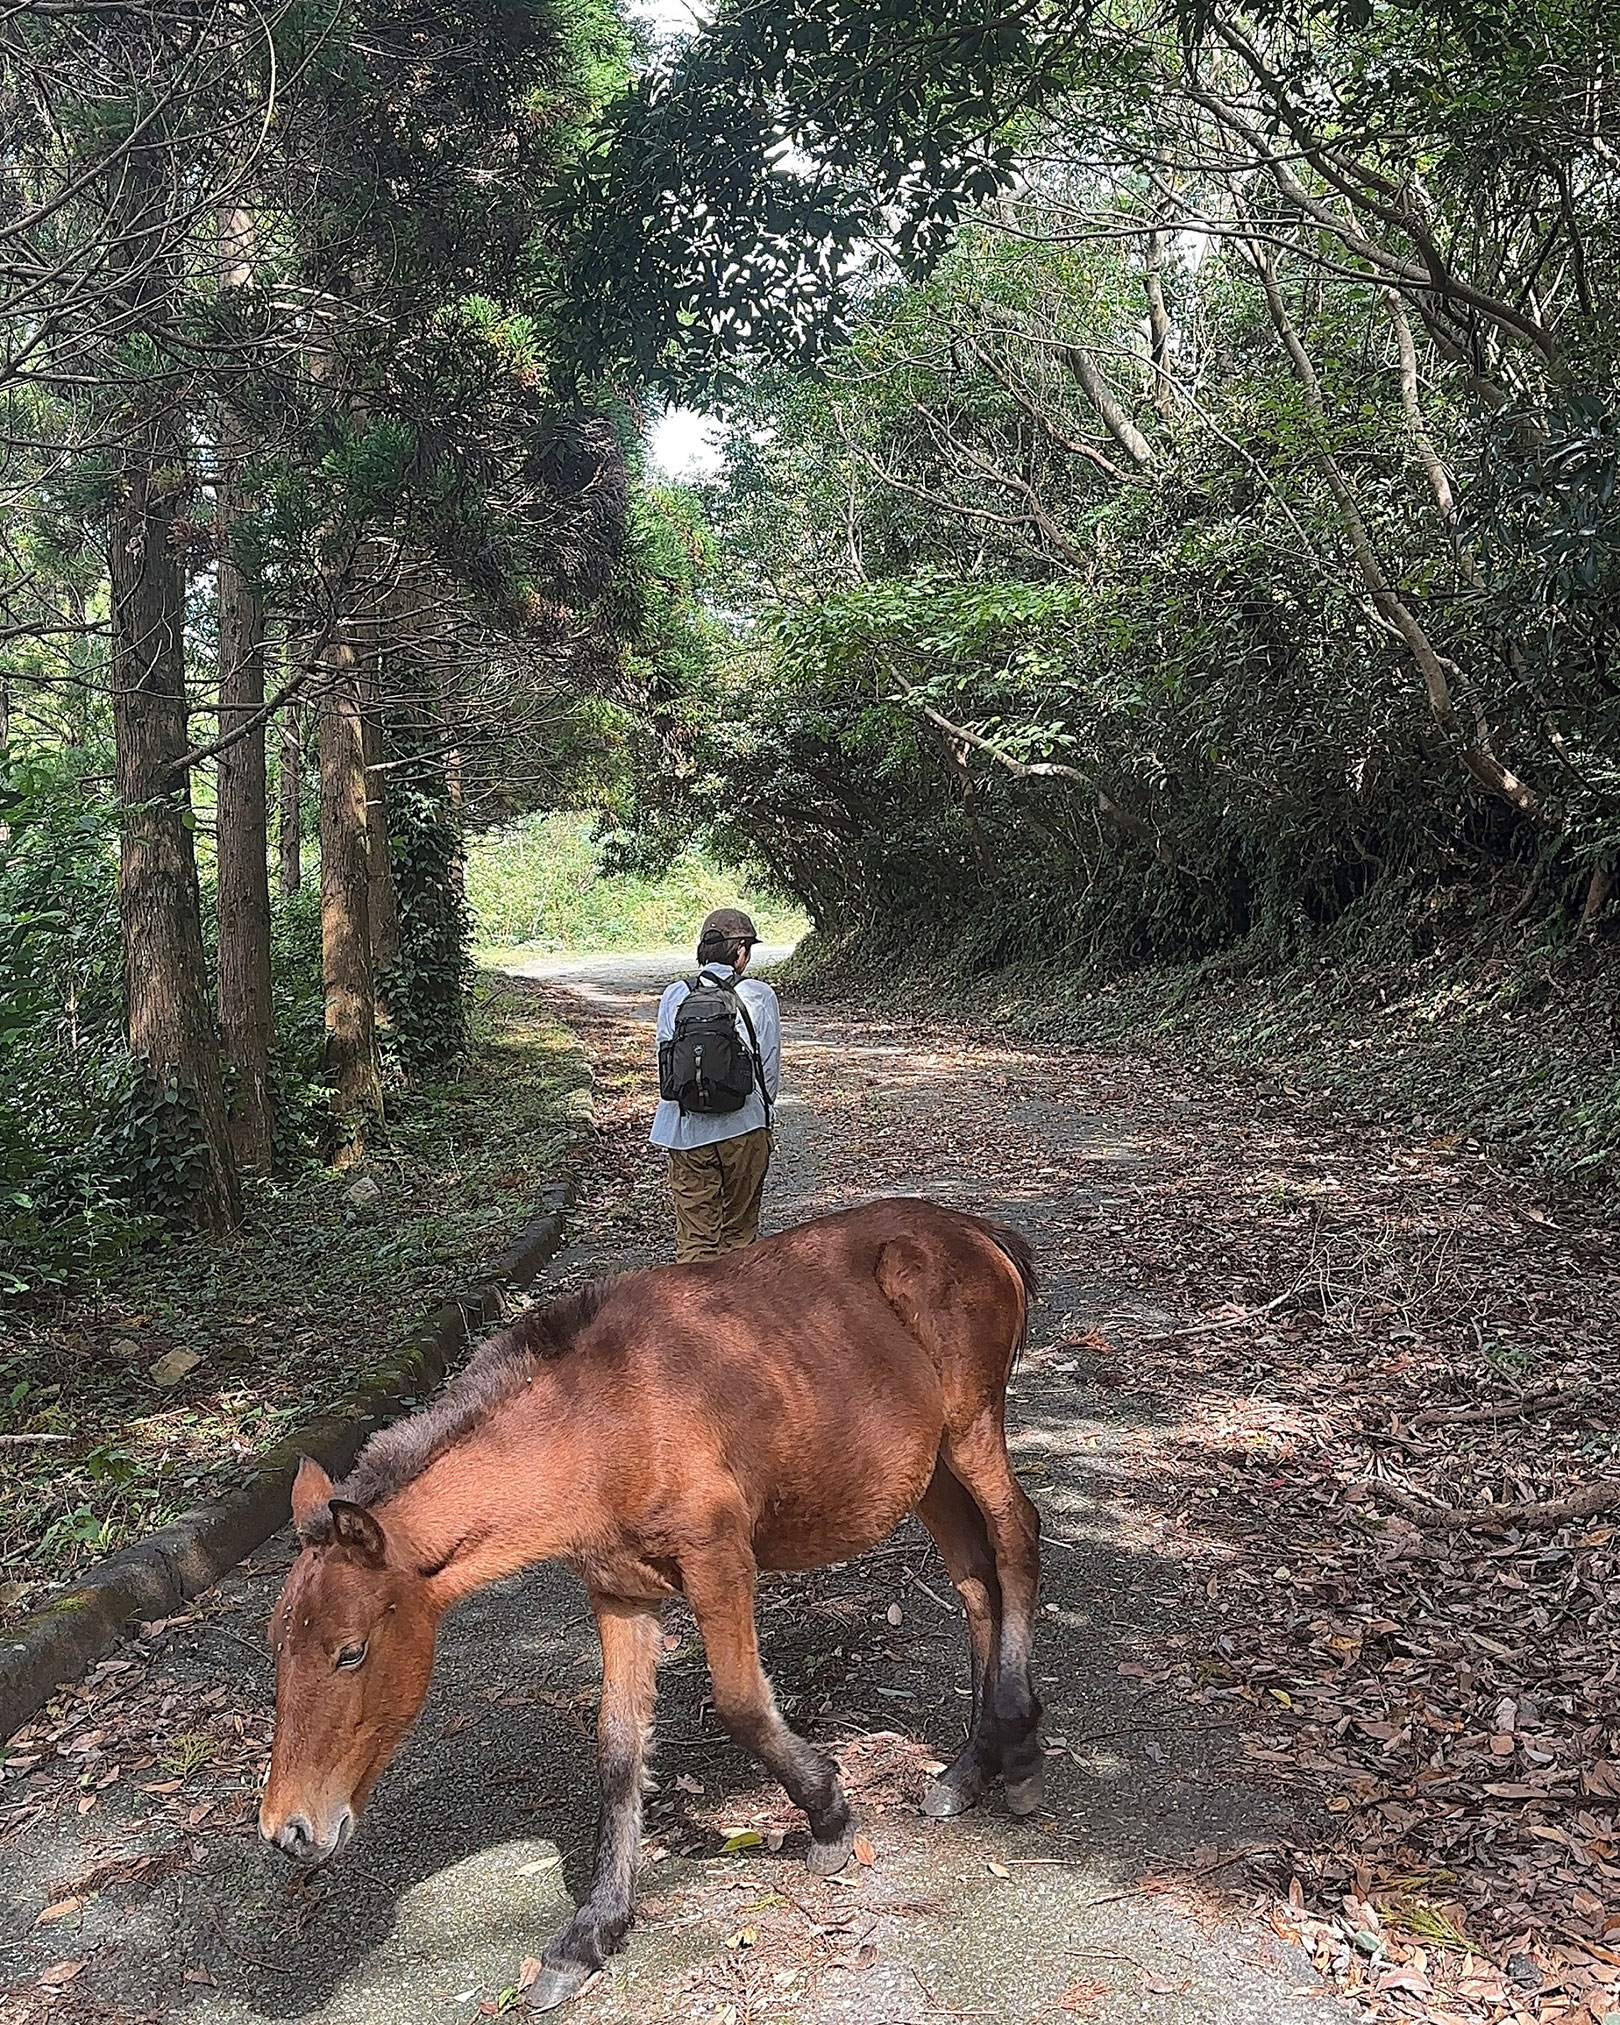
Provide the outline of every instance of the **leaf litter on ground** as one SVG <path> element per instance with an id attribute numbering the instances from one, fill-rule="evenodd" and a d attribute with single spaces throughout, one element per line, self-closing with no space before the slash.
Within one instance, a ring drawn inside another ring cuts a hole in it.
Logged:
<path id="1" fill-rule="evenodd" d="M 96 1283 L 5 1314 L 0 1330 L 0 1622 L 28 1611 L 85 1565 L 243 1481 L 259 1455 L 307 1419 L 336 1411 L 372 1382 L 428 1308 L 475 1281 L 532 1214 L 542 1188 L 560 1177 L 577 1132 L 567 1099 L 579 1072 L 573 1037 L 516 979 L 483 980 L 474 1010 L 479 1053 L 460 1073 L 434 1089 L 400 1093 L 367 1165 L 383 1184 L 385 1213 L 357 1217 L 344 1199 L 352 1180 L 307 1163 L 299 1172 L 253 1183 L 245 1227 L 228 1240 L 175 1238 L 105 1270 Z"/>
<path id="2" fill-rule="evenodd" d="M 842 1035 L 881 1064 L 874 1072 L 852 1055 L 805 1096 L 828 1120 L 812 1210 L 896 1188 L 961 1202 L 1062 1199 L 1044 1239 L 1045 1263 L 1104 1289 L 1087 1313 L 1039 1313 L 1029 1364 L 1091 1396 L 1122 1436 L 1098 1469 L 1109 1488 L 1108 1523 L 1165 1567 L 1162 1628 L 1125 1667 L 1144 1728 L 1232 1728 L 1247 1779 L 1297 1798 L 1310 1833 L 1143 1874 L 1135 1888 L 1214 1915 L 1254 1902 L 1368 2018 L 1601 2024 L 1620 2008 L 1619 1530 L 1603 1506 L 1620 1474 L 1608 1405 L 1620 1332 L 1620 1263 L 1613 1234 L 1579 1197 L 1549 1194 L 1456 1139 L 1416 1142 L 1255 1077 L 1246 1081 L 924 1025 L 848 1017 Z M 179 1719 L 149 1656 L 90 1679 L 12 1741 L 0 1837 L 95 1794 L 67 1771 L 144 1777 L 174 1836 L 135 1864 L 189 1863 L 188 1815 L 215 1786 L 225 1789 L 197 1832 L 252 1831 L 248 1805 L 269 1732 L 252 1696 Z M 669 1216 L 662 1175 L 643 1147 L 652 1090 L 640 1026 L 557 1001 L 596 1056 L 599 1133 L 581 1178 L 581 1250 L 592 1257 L 664 1243 Z M 717 2003 L 747 2009 L 790 1972 L 808 1986 L 851 1946 L 847 1913 L 750 1912 L 759 1943 L 704 1973 Z M 866 1819 L 914 1806 L 936 1761 L 903 1727 L 833 1735 Z M 868 1639 L 865 1674 L 889 1680 L 887 1597 L 850 1574 L 779 1596 L 762 1584 L 761 1608 L 807 1611 Z M 700 1805 L 684 1779 L 649 1824 L 649 1840 L 700 1849 L 739 1826 L 736 1793 Z M 1054 1169 L 1045 1128 L 1074 1113 L 1105 1121 L 1115 1156 L 1088 1181 L 1085 1159 Z M 802 1823 L 763 1785 L 746 1821 L 765 1841 L 727 1861 L 756 1861 Z M 220 1746 L 171 1787 L 158 1760 L 177 1725 Z M 667 1665 L 702 1668 L 696 1640 L 674 1632 Z M 95 1866 L 52 1884 L 54 1900 L 94 1890 Z M 813 1902 L 851 1902 L 822 1884 Z"/>

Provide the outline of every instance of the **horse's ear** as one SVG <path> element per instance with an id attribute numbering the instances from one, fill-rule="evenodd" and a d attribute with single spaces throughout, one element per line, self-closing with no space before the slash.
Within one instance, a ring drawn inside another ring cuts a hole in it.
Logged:
<path id="1" fill-rule="evenodd" d="M 381 1566 L 386 1558 L 386 1539 L 381 1525 L 368 1509 L 343 1499 L 333 1499 L 330 1505 L 334 1534 L 337 1541 L 351 1549 L 372 1565 Z"/>
<path id="2" fill-rule="evenodd" d="M 291 1491 L 291 1510 L 295 1529 L 302 1534 L 311 1515 L 330 1500 L 333 1487 L 330 1477 L 318 1462 L 305 1455 L 300 1461 Z"/>

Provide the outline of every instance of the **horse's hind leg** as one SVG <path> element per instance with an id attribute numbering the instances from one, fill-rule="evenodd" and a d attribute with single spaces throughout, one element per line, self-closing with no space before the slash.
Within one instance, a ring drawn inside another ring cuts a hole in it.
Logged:
<path id="1" fill-rule="evenodd" d="M 1000 1419 L 986 1411 L 961 1435 L 947 1435 L 943 1453 L 953 1473 L 965 1484 L 983 1515 L 1000 1587 L 1001 1609 L 995 1682 L 987 1695 L 995 1725 L 1008 1804 L 1014 1813 L 1032 1813 L 1040 1804 L 1045 1787 L 1037 1729 L 1041 1711 L 1032 1680 L 1033 1638 L 1039 1578 L 1039 1515 L 1012 1472 Z"/>
<path id="2" fill-rule="evenodd" d="M 682 1581 L 703 1637 L 719 1716 L 731 1737 L 760 1760 L 808 1817 L 812 1838 L 807 1864 L 815 1875 L 833 1875 L 845 1866 L 854 1847 L 855 1823 L 834 1764 L 788 1726 L 779 1713 L 759 1656 L 754 1610 L 756 1565 L 745 1534 L 724 1543 L 707 1542 L 701 1555 L 680 1558 Z"/>
<path id="3" fill-rule="evenodd" d="M 982 1797 L 1000 1771 L 1001 1757 L 993 1708 L 998 1667 L 1001 1608 L 1000 1586 L 984 1518 L 972 1496 L 941 1460 L 916 1511 L 937 1546 L 966 1612 L 971 1657 L 972 1713 L 967 1744 L 946 1771 L 934 1781 L 924 1801 L 924 1812 L 934 1818 L 947 1818 L 967 1811 Z"/>
<path id="4" fill-rule="evenodd" d="M 640 1848 L 645 1760 L 656 1692 L 656 1666 L 661 1643 L 658 1607 L 592 1596 L 603 1652 L 603 1682 L 598 1721 L 598 1766 L 601 1789 L 601 1805 L 593 1879 L 589 1895 L 546 1950 L 541 1975 L 527 1993 L 530 2009 L 546 2010 L 574 1996 L 619 1945 L 631 1920 L 634 1877 Z"/>

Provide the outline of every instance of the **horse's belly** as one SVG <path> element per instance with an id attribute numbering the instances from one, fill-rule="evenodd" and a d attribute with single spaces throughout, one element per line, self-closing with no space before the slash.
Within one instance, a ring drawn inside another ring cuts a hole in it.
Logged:
<path id="1" fill-rule="evenodd" d="M 753 1516 L 752 1541 L 756 1563 L 767 1568 L 810 1568 L 849 1558 L 881 1540 L 913 1509 L 930 1482 L 945 1426 L 945 1402 L 938 1372 L 922 1348 L 875 1293 L 861 1310 L 822 1312 L 812 1302 L 794 1336 L 752 1359 L 733 1358 L 724 1397 L 706 1397 L 696 1425 L 707 1419 L 719 1438 L 712 1453 L 716 1472 Z M 697 1443 L 670 1454 L 669 1465 L 694 1490 L 706 1475 Z"/>
<path id="2" fill-rule="evenodd" d="M 766 1486 L 752 1540 L 758 1566 L 771 1569 L 809 1569 L 850 1558 L 881 1542 L 916 1506 L 933 1475 L 938 1441 L 925 1449 L 921 1445 L 884 1457 L 881 1469 L 827 1468 L 808 1478 L 787 1474 L 778 1486 Z"/>

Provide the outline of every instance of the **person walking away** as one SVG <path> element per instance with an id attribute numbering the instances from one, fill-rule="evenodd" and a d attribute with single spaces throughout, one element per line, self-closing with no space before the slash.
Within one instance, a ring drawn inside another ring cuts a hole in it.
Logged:
<path id="1" fill-rule="evenodd" d="M 743 976 L 758 937 L 748 914 L 725 907 L 706 916 L 696 950 L 698 973 L 670 984 L 663 993 L 656 1020 L 661 1092 L 650 1135 L 653 1145 L 667 1150 L 675 1210 L 677 1259 L 684 1262 L 710 1259 L 753 1242 L 758 1236 L 762 1194 L 771 1151 L 771 1121 L 780 1075 L 780 1014 L 776 993 L 763 981 Z"/>

